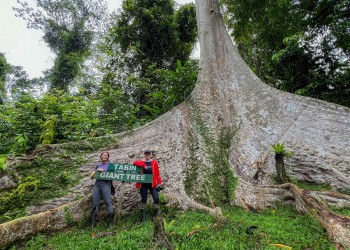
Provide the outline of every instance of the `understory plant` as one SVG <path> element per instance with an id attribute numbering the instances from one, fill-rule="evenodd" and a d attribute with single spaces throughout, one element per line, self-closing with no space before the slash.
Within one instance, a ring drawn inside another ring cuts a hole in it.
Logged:
<path id="1" fill-rule="evenodd" d="M 0 155 L 0 168 L 3 172 L 7 170 L 7 166 L 6 161 L 7 163 L 7 157 L 3 155 Z"/>
<path id="2" fill-rule="evenodd" d="M 25 207 L 28 203 L 28 196 L 27 198 L 28 193 L 36 191 L 38 187 L 39 183 L 39 179 L 31 176 L 23 179 L 19 185 L 15 188 L 9 191 L 4 192 L 0 197 L 0 211 L 2 211 L 0 214 L 0 223 L 1 223 L 9 219 L 14 219 L 19 215 L 23 215 L 22 211 L 21 209 Z"/>
<path id="3" fill-rule="evenodd" d="M 286 172 L 284 164 L 284 157 L 290 157 L 292 154 L 292 152 L 285 149 L 285 147 L 284 143 L 279 143 L 271 145 L 273 150 L 275 153 L 276 166 L 275 164 L 277 175 L 276 179 L 277 183 L 284 183 L 286 182 L 288 178 Z"/>
<path id="4" fill-rule="evenodd" d="M 80 140 L 95 136 L 105 135 L 108 132 L 100 128 L 100 122 L 98 118 L 99 106 L 100 104 L 98 100 L 92 100 L 82 96 L 57 91 L 46 93 L 41 98 L 36 98 L 28 94 L 22 94 L 12 101 L 0 106 L 0 154 L 11 154 L 11 155 L 28 153 L 36 148 L 40 143 L 45 144 L 49 144 Z"/>

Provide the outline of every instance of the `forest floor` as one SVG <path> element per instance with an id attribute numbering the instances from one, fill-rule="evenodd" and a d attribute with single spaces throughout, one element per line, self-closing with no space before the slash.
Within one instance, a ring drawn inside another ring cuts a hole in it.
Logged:
<path id="1" fill-rule="evenodd" d="M 275 249 L 326 250 L 335 249 L 327 234 L 320 224 L 309 215 L 300 215 L 293 207 L 279 206 L 274 209 L 267 209 L 256 212 L 246 212 L 242 209 L 237 207 L 223 207 L 223 212 L 226 218 L 225 222 L 220 222 L 214 217 L 206 213 L 195 211 L 181 211 L 174 209 L 163 210 L 165 232 L 170 238 L 175 248 L 179 250 L 192 249 L 240 249 L 245 250 L 266 249 L 271 250 Z M 90 231 L 88 227 L 88 220 L 81 222 L 62 232 L 57 232 L 49 235 L 40 234 L 12 247 L 11 249 L 86 249 L 155 249 L 153 240 L 153 224 L 150 218 L 151 209 L 149 208 L 147 221 L 143 224 L 139 223 L 138 211 L 124 216 L 118 226 L 108 230 L 105 221 L 100 221 L 94 230 Z"/>

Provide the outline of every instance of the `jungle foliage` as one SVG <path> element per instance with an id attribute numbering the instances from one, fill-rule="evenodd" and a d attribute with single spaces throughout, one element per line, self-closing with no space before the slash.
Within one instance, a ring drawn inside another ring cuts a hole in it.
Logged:
<path id="1" fill-rule="evenodd" d="M 141 125 L 157 117 L 185 100 L 192 90 L 196 80 L 198 69 L 197 61 L 189 58 L 197 38 L 194 4 L 187 4 L 175 9 L 175 1 L 165 0 L 163 6 L 152 0 L 133 1 L 125 0 L 122 9 L 107 22 L 105 2 L 74 0 L 36 0 L 37 7 L 30 7 L 27 1 L 20 0 L 21 7 L 14 8 L 17 15 L 25 19 L 29 28 L 39 29 L 44 32 L 43 38 L 51 50 L 57 55 L 53 68 L 47 71 L 42 79 L 30 79 L 22 68 L 8 64 L 4 54 L 0 54 L 0 117 L 0 154 L 6 155 L 23 154 L 32 150 L 39 144 L 52 144 L 78 140 L 127 130 Z M 102 81 L 90 83 L 86 76 L 79 78 L 84 61 L 91 56 L 91 46 L 98 49 L 93 53 L 101 53 L 96 57 L 103 61 L 99 68 L 89 69 L 101 71 Z M 81 79 L 85 83 L 75 84 L 76 79 Z"/>
<path id="2" fill-rule="evenodd" d="M 196 62 L 189 59 L 197 38 L 197 31 L 194 4 L 185 4 L 176 10 L 174 1 L 170 0 L 155 1 L 151 0 L 125 0 L 119 13 L 114 15 L 112 25 L 108 32 L 105 50 L 110 57 L 103 83 L 110 88 L 122 94 L 129 105 L 136 109 L 136 119 L 143 119 L 154 118 L 169 108 L 184 100 L 184 95 L 187 96 L 191 91 L 194 85 L 198 68 Z M 174 79 L 173 74 L 167 71 L 173 71 L 181 78 Z M 166 103 L 164 108 L 160 103 Z"/>
<path id="3" fill-rule="evenodd" d="M 312 97 L 343 105 L 350 106 L 350 15 L 350 6 L 348 0 L 322 0 L 318 1 L 310 0 L 303 1 L 281 0 L 271 2 L 266 0 L 221 0 L 226 23 L 231 30 L 238 49 L 244 59 L 258 76 L 270 85 L 289 92 Z"/>
<path id="4" fill-rule="evenodd" d="M 46 93 L 40 98 L 35 98 L 28 94 L 24 94 L 18 97 L 18 101 L 10 102 L 0 106 L 0 153 L 7 154 L 23 154 L 34 149 L 41 141 L 44 144 L 80 140 L 91 136 L 102 135 L 106 133 L 99 128 L 98 111 L 98 101 L 86 99 L 82 96 L 76 96 L 58 91 L 54 93 Z"/>
<path id="5" fill-rule="evenodd" d="M 194 87 L 198 70 L 198 61 L 189 57 L 197 39 L 195 11 L 194 4 L 186 4 L 176 8 L 174 0 L 155 1 L 151 0 L 125 0 L 120 10 L 112 15 L 107 24 L 105 4 L 97 4 L 92 0 L 87 1 L 57 0 L 36 0 L 37 8 L 30 7 L 26 1 L 20 0 L 21 7 L 15 8 L 17 15 L 26 19 L 28 26 L 44 32 L 44 40 L 57 56 L 54 66 L 41 79 L 30 79 L 22 67 L 8 64 L 4 54 L 0 54 L 0 136 L 1 140 L 0 154 L 26 153 L 41 143 L 55 143 L 81 139 L 123 131 L 139 126 L 157 117 L 186 99 Z M 349 75 L 349 8 L 345 1 L 278 1 L 274 4 L 264 1 L 222 0 L 226 23 L 232 28 L 235 41 L 240 52 L 255 72 L 264 80 L 275 87 L 292 92 L 319 98 L 350 106 Z M 98 58 L 102 60 L 102 66 L 94 70 L 101 71 L 101 82 L 91 82 L 86 75 L 79 85 L 87 88 L 78 88 L 74 82 L 78 79 L 83 62 L 90 56 L 92 46 L 99 49 L 93 53 L 101 53 Z"/>

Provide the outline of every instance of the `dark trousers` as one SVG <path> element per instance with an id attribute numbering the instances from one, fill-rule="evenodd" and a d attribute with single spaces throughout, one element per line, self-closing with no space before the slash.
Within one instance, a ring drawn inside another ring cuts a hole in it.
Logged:
<path id="1" fill-rule="evenodd" d="M 96 180 L 95 184 L 93 188 L 93 205 L 91 211 L 91 213 L 97 213 L 99 208 L 100 196 L 102 194 L 108 213 L 111 214 L 113 213 L 112 199 L 111 194 L 111 185 L 110 181 L 100 180 Z"/>
<path id="2" fill-rule="evenodd" d="M 141 198 L 141 200 L 143 204 L 146 204 L 147 200 L 148 190 L 149 190 L 152 196 L 154 203 L 155 204 L 159 204 L 159 198 L 158 191 L 154 188 L 152 188 L 152 184 L 148 183 L 147 184 L 143 183 L 140 190 Z"/>

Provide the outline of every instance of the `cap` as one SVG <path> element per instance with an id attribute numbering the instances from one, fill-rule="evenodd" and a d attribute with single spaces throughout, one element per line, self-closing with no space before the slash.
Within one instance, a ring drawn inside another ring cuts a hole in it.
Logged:
<path id="1" fill-rule="evenodd" d="M 144 150 L 144 154 L 148 153 L 151 154 L 152 152 L 153 151 L 149 149 L 145 149 L 147 150 Z"/>

